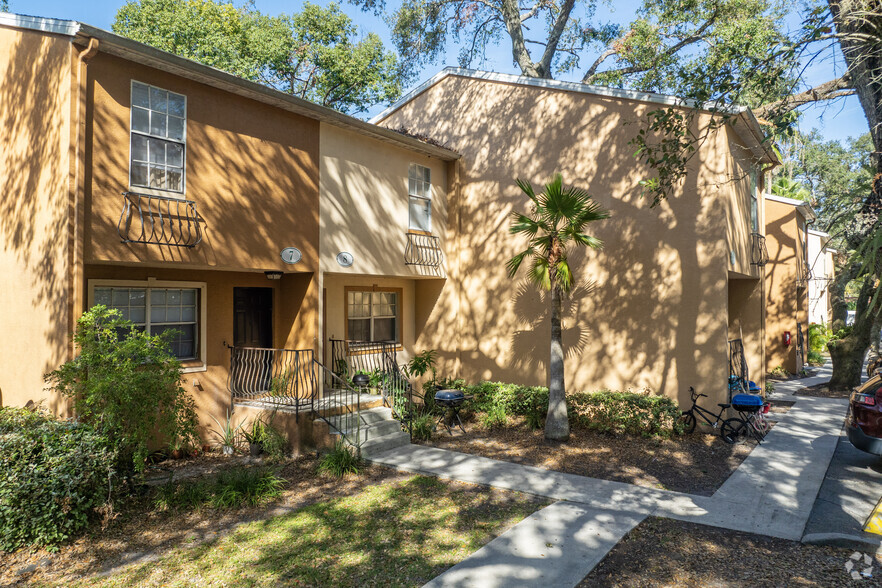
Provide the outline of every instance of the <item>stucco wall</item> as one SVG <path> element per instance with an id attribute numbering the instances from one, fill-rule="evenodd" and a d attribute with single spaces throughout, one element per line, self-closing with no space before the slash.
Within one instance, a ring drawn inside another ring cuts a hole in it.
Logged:
<path id="1" fill-rule="evenodd" d="M 646 386 L 686 402 L 690 384 L 718 399 L 723 396 L 727 370 L 727 217 L 734 215 L 727 203 L 732 191 L 728 137 L 718 134 L 702 146 L 679 193 L 653 210 L 641 196 L 638 181 L 648 174 L 633 157 L 632 139 L 637 124 L 652 106 L 632 101 L 450 76 L 419 95 L 381 122 L 392 129 L 402 126 L 428 135 L 461 153 L 461 201 L 451 221 L 458 227 L 448 270 L 450 278 L 439 295 L 431 332 L 424 333 L 419 343 L 439 349 L 445 367 L 471 380 L 493 379 L 533 384 L 546 383 L 549 332 L 546 296 L 525 282 L 523 273 L 512 281 L 506 275 L 505 262 L 525 243 L 507 234 L 512 211 L 527 211 L 527 200 L 515 184 L 515 177 L 530 181 L 538 188 L 559 170 L 567 183 L 587 189 L 613 216 L 588 230 L 606 243 L 603 252 L 574 250 L 570 260 L 581 282 L 565 305 L 564 333 L 568 390 Z"/>
<path id="2" fill-rule="evenodd" d="M 92 171 L 86 194 L 86 262 L 159 263 L 234 270 L 318 271 L 318 150 L 319 122 L 151 68 L 99 53 L 89 66 L 89 96 L 94 106 L 88 122 L 87 168 Z M 195 201 L 204 223 L 204 241 L 194 249 L 122 243 L 116 229 L 123 203 L 120 193 L 128 189 L 131 83 L 133 79 L 187 96 L 186 199 Z M 300 249 L 304 259 L 295 266 L 286 266 L 279 257 L 280 250 L 291 245 Z"/>
<path id="3" fill-rule="evenodd" d="M 43 390 L 43 375 L 68 358 L 69 281 L 68 276 L 68 192 L 72 98 L 71 49 L 67 41 L 58 36 L 0 28 L 0 160 L 0 310 L 0 328 L 5 342 L 0 358 L 0 405 L 21 405 L 46 399 L 46 406 L 55 412 L 66 413 L 66 405 L 54 394 Z"/>
<path id="4" fill-rule="evenodd" d="M 799 259 L 802 249 L 798 244 L 797 218 L 801 216 L 793 205 L 766 199 L 765 204 L 766 236 L 770 259 L 765 268 L 766 272 L 766 370 L 772 370 L 779 366 L 794 374 L 798 370 L 796 353 L 798 312 L 797 299 L 797 279 L 799 270 L 802 266 Z M 783 345 L 783 334 L 788 330 L 792 338 L 791 346 Z"/>
<path id="5" fill-rule="evenodd" d="M 206 336 L 203 342 L 206 352 L 206 365 L 204 370 L 185 374 L 184 387 L 195 399 L 203 427 L 214 426 L 209 414 L 221 420 L 230 406 L 230 392 L 228 386 L 228 374 L 230 362 L 230 351 L 225 344 L 232 345 L 234 333 L 233 288 L 238 287 L 267 287 L 273 289 L 273 338 L 275 347 L 293 349 L 315 349 L 314 336 L 318 326 L 318 285 L 312 274 L 290 274 L 277 281 L 266 279 L 262 273 L 231 272 L 200 270 L 90 265 L 85 267 L 86 277 L 84 299 L 88 300 L 89 280 L 132 280 L 145 281 L 151 278 L 161 281 L 205 282 L 206 306 L 200 309 L 200 319 L 206 323 Z"/>
<path id="6" fill-rule="evenodd" d="M 447 201 L 447 162 L 414 153 L 328 124 L 322 124 L 320 144 L 321 161 L 320 172 L 320 249 L 322 271 L 356 275 L 411 276 L 444 276 L 444 267 L 437 269 L 405 265 L 404 258 L 409 222 L 408 195 L 408 169 L 411 162 L 430 168 L 432 189 L 432 234 L 439 237 L 441 250 L 445 250 L 448 212 Z M 345 251 L 353 254 L 354 262 L 349 268 L 340 266 L 336 260 L 337 253 Z"/>

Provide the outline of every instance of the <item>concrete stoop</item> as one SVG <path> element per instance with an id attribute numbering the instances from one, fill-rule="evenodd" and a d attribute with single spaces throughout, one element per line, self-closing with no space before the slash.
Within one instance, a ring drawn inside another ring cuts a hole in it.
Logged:
<path id="1" fill-rule="evenodd" d="M 410 437 L 408 433 L 401 430 L 401 423 L 392 417 L 392 410 L 387 407 L 377 407 L 356 412 L 333 416 L 329 418 L 332 435 L 345 435 L 346 442 L 350 445 L 360 444 L 362 457 L 369 458 L 375 455 L 410 444 Z"/>

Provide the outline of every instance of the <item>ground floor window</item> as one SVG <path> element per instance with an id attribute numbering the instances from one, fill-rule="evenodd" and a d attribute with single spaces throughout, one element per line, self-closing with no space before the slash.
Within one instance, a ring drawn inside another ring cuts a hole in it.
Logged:
<path id="1" fill-rule="evenodd" d="M 346 318 L 347 322 L 347 339 L 355 341 L 388 342 L 400 342 L 400 291 L 392 290 L 387 290 L 347 288 Z"/>
<path id="2" fill-rule="evenodd" d="M 199 314 L 201 297 L 199 288 L 166 288 L 118 286 L 95 286 L 93 292 L 93 305 L 99 304 L 119 310 L 124 319 L 132 321 L 136 327 L 153 335 L 157 335 L 172 329 L 178 332 L 171 342 L 172 351 L 177 358 L 183 360 L 195 359 L 199 357 L 200 334 Z"/>

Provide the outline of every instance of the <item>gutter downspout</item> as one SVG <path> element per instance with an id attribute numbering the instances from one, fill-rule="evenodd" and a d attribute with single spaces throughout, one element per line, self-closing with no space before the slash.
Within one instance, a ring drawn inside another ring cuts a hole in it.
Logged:
<path id="1" fill-rule="evenodd" d="M 76 70 L 72 86 L 71 111 L 72 116 L 70 134 L 69 154 L 68 227 L 68 332 L 70 336 L 75 332 L 76 322 L 84 308 L 83 276 L 84 272 L 84 234 L 85 156 L 84 149 L 86 125 L 85 121 L 87 109 L 86 99 L 87 63 L 98 51 L 99 42 L 97 38 L 91 37 L 85 49 L 79 51 L 74 66 Z M 71 336 L 68 352 L 69 358 L 73 358 L 75 351 L 73 341 Z"/>

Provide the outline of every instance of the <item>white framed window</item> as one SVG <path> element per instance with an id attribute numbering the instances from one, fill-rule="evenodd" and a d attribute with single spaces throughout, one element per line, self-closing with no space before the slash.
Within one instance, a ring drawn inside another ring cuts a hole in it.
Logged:
<path id="1" fill-rule="evenodd" d="M 201 361 L 202 366 L 187 366 L 186 371 L 204 371 L 206 324 L 204 316 L 206 290 L 204 282 L 162 282 L 154 280 L 143 281 L 89 280 L 89 307 L 100 304 L 120 311 L 122 318 L 133 322 L 137 329 L 156 335 L 175 328 L 179 333 L 171 340 L 172 353 L 180 360 L 188 363 L 192 360 Z"/>
<path id="2" fill-rule="evenodd" d="M 346 308 L 347 330 L 347 339 L 354 341 L 379 342 L 400 342 L 400 290 L 387 290 L 347 288 L 346 292 L 347 304 Z"/>
<path id="3" fill-rule="evenodd" d="M 409 213 L 409 230 L 431 232 L 431 170 L 427 167 L 416 164 L 410 164 L 408 175 Z"/>
<path id="4" fill-rule="evenodd" d="M 186 131 L 186 119 L 187 105 L 186 96 L 133 80 L 131 84 L 130 171 L 129 185 L 132 189 L 184 194 L 185 189 Z"/>

